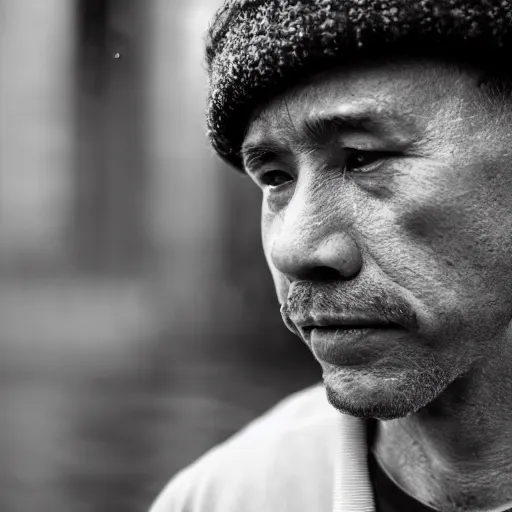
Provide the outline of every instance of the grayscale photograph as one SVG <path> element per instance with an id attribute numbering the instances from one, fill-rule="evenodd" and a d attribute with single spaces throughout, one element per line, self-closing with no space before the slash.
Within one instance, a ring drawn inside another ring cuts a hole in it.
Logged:
<path id="1" fill-rule="evenodd" d="M 512 512 L 512 0 L 0 0 L 0 512 Z"/>

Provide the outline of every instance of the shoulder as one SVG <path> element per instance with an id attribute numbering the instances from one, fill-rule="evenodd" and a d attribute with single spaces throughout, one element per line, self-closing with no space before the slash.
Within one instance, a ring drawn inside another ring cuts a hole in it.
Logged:
<path id="1" fill-rule="evenodd" d="M 163 491 L 150 512 L 190 512 L 242 510 L 246 511 L 272 509 L 286 510 L 319 509 L 318 503 L 331 499 L 332 445 L 336 435 L 338 413 L 327 401 L 323 386 L 319 385 L 297 393 L 286 398 L 225 442 L 211 450 L 193 464 L 178 474 Z"/>

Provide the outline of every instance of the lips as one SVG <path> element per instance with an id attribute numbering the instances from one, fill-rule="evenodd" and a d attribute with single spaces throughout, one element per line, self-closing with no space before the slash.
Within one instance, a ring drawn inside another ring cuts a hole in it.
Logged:
<path id="1" fill-rule="evenodd" d="M 315 324 L 309 325 L 299 328 L 306 340 L 309 340 L 314 329 L 318 334 L 322 333 L 325 334 L 333 332 L 345 332 L 372 329 L 384 330 L 401 328 L 398 324 L 389 322 L 387 323 L 377 323 L 365 323 L 343 324 L 337 324 L 317 325 Z"/>
<path id="2" fill-rule="evenodd" d="M 317 310 L 301 311 L 290 311 L 283 317 L 288 328 L 304 340 L 319 362 L 326 363 L 337 367 L 366 365 L 379 358 L 388 357 L 390 348 L 394 350 L 408 339 L 416 329 L 416 322 L 414 314 L 405 314 L 409 311 L 405 307 L 398 311 L 394 310 L 385 311 L 381 308 L 363 309 L 348 308 L 341 311 L 321 311 Z"/>
<path id="3" fill-rule="evenodd" d="M 318 333 L 322 333 L 326 334 L 330 332 L 344 332 L 371 329 L 396 329 L 402 327 L 396 323 L 381 318 L 361 317 L 345 317 L 336 318 L 328 317 L 305 318 L 293 322 L 300 333 L 305 340 L 308 342 L 314 329 Z"/>
<path id="4" fill-rule="evenodd" d="M 345 366 L 358 366 L 368 364 L 371 360 L 384 354 L 389 354 L 390 347 L 396 347 L 396 343 L 404 338 L 407 332 L 403 327 L 393 323 L 379 324 L 374 323 L 369 325 L 355 324 L 333 324 L 326 326 L 306 326 L 301 329 L 302 337 L 317 359 L 322 362 L 338 367 Z"/>

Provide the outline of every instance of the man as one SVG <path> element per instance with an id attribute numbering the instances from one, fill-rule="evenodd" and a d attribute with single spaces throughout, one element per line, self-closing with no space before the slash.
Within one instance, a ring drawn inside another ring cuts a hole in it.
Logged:
<path id="1" fill-rule="evenodd" d="M 309 347 L 323 369 L 324 385 L 292 396 L 176 477 L 155 503 L 153 512 L 354 511 L 512 511 L 512 206 L 512 88 L 505 72 L 512 43 L 512 2 L 497 0 L 324 0 L 313 2 L 290 0 L 232 0 L 220 10 L 209 32 L 208 51 L 210 98 L 208 106 L 209 133 L 216 151 L 263 189 L 262 232 L 264 252 L 274 280 L 284 322 Z"/>

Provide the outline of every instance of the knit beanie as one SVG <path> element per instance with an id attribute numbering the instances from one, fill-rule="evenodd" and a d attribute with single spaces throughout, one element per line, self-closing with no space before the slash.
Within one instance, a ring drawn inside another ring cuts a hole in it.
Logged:
<path id="1" fill-rule="evenodd" d="M 432 57 L 479 65 L 490 65 L 508 68 L 512 46 L 512 0 L 226 0 L 215 16 L 207 32 L 206 53 L 209 90 L 206 117 L 209 138 L 215 150 L 220 156 L 239 170 L 243 169 L 240 151 L 252 110 L 284 89 L 309 75 L 334 67 L 370 59 L 400 55 L 414 57 Z"/>

